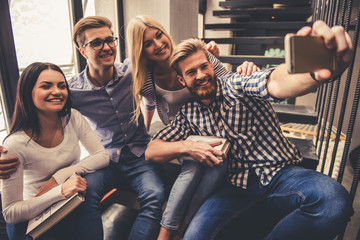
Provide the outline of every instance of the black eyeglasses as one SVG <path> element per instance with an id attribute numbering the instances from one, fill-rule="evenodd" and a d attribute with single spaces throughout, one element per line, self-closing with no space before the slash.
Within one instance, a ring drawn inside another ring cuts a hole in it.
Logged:
<path id="1" fill-rule="evenodd" d="M 117 46 L 118 42 L 118 38 L 116 37 L 109 37 L 104 40 L 98 39 L 91 41 L 83 45 L 82 44 L 82 48 L 84 48 L 89 44 L 95 50 L 99 50 L 103 48 L 105 43 L 111 48 L 113 48 Z"/>

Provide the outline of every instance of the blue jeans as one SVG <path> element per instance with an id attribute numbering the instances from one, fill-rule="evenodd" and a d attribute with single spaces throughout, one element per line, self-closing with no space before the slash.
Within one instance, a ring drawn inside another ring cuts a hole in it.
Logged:
<path id="1" fill-rule="evenodd" d="M 160 177 L 160 165 L 150 163 L 145 160 L 144 155 L 140 157 L 134 156 L 126 146 L 122 151 L 118 164 L 111 161 L 108 167 L 86 175 L 87 185 L 87 189 L 85 197 L 85 202 L 76 209 L 81 217 L 79 231 L 84 239 L 91 240 L 103 240 L 103 229 L 101 217 L 101 213 L 99 207 L 99 202 L 106 193 L 115 187 L 121 189 L 128 183 L 134 191 L 138 194 L 138 198 L 140 205 L 140 210 L 130 233 L 129 239 L 137 240 L 142 239 L 148 240 L 157 238 L 159 231 L 162 208 L 165 201 L 165 192 L 164 185 Z"/>
<path id="2" fill-rule="evenodd" d="M 258 206 L 262 206 L 265 209 L 270 209 L 273 214 L 270 219 L 276 219 L 274 226 L 267 235 L 263 238 L 267 240 L 274 239 L 292 239 L 290 240 L 304 239 L 311 240 L 332 239 L 345 227 L 353 212 L 349 198 L 348 193 L 344 187 L 334 180 L 327 176 L 315 171 L 292 165 L 293 166 L 287 166 L 277 173 L 271 182 L 266 186 L 262 186 L 259 182 L 258 177 L 252 172 L 248 180 L 248 188 L 245 190 L 229 184 L 224 185 L 221 189 L 207 200 L 201 207 L 193 219 L 188 228 L 183 239 L 186 240 L 192 239 L 203 240 L 215 239 L 216 236 L 224 227 L 237 219 L 240 219 L 245 222 L 255 219 L 255 229 L 260 229 L 262 226 L 258 223 L 263 217 L 262 212 L 258 212 Z M 253 239 L 251 235 L 245 236 L 239 233 L 238 238 L 247 239 Z"/>
<path id="3" fill-rule="evenodd" d="M 174 184 L 171 190 L 167 205 L 160 224 L 167 229 L 174 230 L 178 230 L 183 221 L 187 224 L 189 224 L 191 220 L 204 201 L 208 198 L 224 178 L 227 166 L 227 161 L 224 161 L 222 166 L 206 167 L 198 162 L 187 160 L 189 161 L 181 161 L 181 171 Z"/>

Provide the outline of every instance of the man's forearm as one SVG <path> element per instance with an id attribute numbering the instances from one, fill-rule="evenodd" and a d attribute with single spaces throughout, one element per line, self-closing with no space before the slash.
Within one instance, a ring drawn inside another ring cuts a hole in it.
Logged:
<path id="1" fill-rule="evenodd" d="M 169 142 L 164 141 L 159 139 L 154 139 L 149 143 L 145 153 L 145 157 L 148 161 L 160 163 L 164 163 L 174 159 L 185 154 L 185 149 L 186 149 L 185 145 L 185 141 Z"/>
<path id="2" fill-rule="evenodd" d="M 288 74 L 285 64 L 280 64 L 270 75 L 267 84 L 267 89 L 269 94 L 273 97 L 282 99 L 285 98 L 295 97 L 307 94 L 307 93 L 314 92 L 320 83 L 316 81 L 311 77 L 309 73 L 293 74 Z"/>

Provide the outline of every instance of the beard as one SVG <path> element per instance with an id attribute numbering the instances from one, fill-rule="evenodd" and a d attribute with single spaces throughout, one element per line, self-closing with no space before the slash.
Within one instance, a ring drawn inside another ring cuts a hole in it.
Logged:
<path id="1" fill-rule="evenodd" d="M 215 98 L 217 89 L 217 78 L 216 76 L 206 75 L 205 79 L 203 80 L 198 80 L 193 86 L 187 86 L 188 89 L 193 96 L 199 101 L 207 99 L 211 99 Z M 205 81 L 209 81 L 210 85 L 206 87 L 197 86 L 198 82 L 198 81 L 201 82 Z"/>

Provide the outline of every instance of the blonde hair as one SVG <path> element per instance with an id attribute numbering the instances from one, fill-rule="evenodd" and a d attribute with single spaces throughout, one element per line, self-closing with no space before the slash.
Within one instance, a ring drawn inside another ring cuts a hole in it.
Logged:
<path id="1" fill-rule="evenodd" d="M 81 18 L 75 25 L 73 31 L 73 37 L 72 39 L 75 45 L 79 48 L 84 44 L 85 38 L 84 33 L 87 29 L 96 28 L 100 28 L 105 26 L 109 28 L 111 31 L 112 24 L 110 20 L 108 18 L 99 16 L 87 16 L 89 17 Z"/>
<path id="2" fill-rule="evenodd" d="M 161 24 L 152 18 L 148 16 L 144 15 L 140 15 L 131 20 L 128 24 L 127 29 L 127 34 L 128 52 L 129 52 L 132 65 L 133 87 L 133 93 L 134 99 L 136 106 L 133 116 L 132 120 L 138 123 L 138 119 L 140 115 L 140 109 L 141 97 L 140 93 L 144 86 L 146 81 L 146 74 L 148 69 L 152 63 L 144 56 L 143 51 L 143 47 L 144 35 L 147 28 L 153 28 L 161 31 L 164 35 L 168 37 L 171 47 L 170 51 L 172 52 L 174 45 L 172 38 Z"/>
<path id="3" fill-rule="evenodd" d="M 191 55 L 197 52 L 198 51 L 203 51 L 209 62 L 209 57 L 208 57 L 206 45 L 202 40 L 194 38 L 190 38 L 190 39 L 183 40 L 180 44 L 177 45 L 172 54 L 170 58 L 170 65 L 176 72 L 179 76 L 182 76 L 182 72 L 179 68 L 179 62 L 182 61 Z"/>

